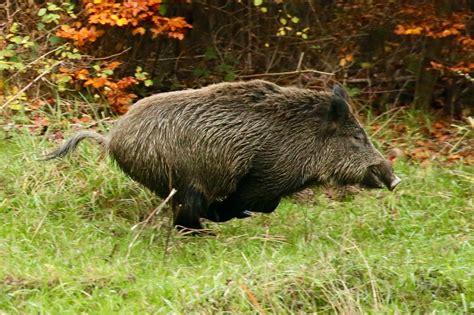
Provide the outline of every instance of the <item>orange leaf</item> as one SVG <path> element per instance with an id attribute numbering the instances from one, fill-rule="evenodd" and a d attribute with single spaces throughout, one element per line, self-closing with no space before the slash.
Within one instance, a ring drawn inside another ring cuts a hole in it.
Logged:
<path id="1" fill-rule="evenodd" d="M 184 35 L 183 33 L 175 32 L 169 32 L 168 35 L 171 38 L 175 38 L 177 39 L 182 40 L 184 39 Z"/>
<path id="2" fill-rule="evenodd" d="M 132 30 L 132 35 L 138 35 L 136 34 L 144 35 L 146 30 L 145 29 L 144 27 L 139 27 Z"/>
<path id="3" fill-rule="evenodd" d="M 444 129 L 446 128 L 446 124 L 442 122 L 437 122 L 433 123 L 432 127 L 436 129 Z"/>
<path id="4" fill-rule="evenodd" d="M 33 124 L 36 126 L 47 126 L 49 125 L 49 121 L 47 117 L 45 117 L 35 116 L 33 119 Z"/>
<path id="5" fill-rule="evenodd" d="M 462 156 L 458 154 L 455 154 L 450 156 L 446 159 L 449 161 L 453 161 L 458 160 L 462 158 Z"/>
<path id="6" fill-rule="evenodd" d="M 45 101 L 40 99 L 38 99 L 34 100 L 31 104 L 30 102 L 29 107 L 31 110 L 36 110 L 44 106 L 46 103 Z"/>
<path id="7" fill-rule="evenodd" d="M 84 116 L 80 118 L 74 117 L 73 116 L 72 121 L 75 123 L 88 123 L 92 121 L 92 118 L 88 116 Z"/>
<path id="8" fill-rule="evenodd" d="M 95 88 L 99 88 L 105 86 L 108 80 L 104 77 L 100 77 L 98 78 L 92 78 L 87 80 L 84 84 L 84 86 L 92 85 Z"/>
<path id="9" fill-rule="evenodd" d="M 442 69 L 445 67 L 442 64 L 432 61 L 430 63 L 433 68 L 436 69 Z"/>
<path id="10" fill-rule="evenodd" d="M 104 69 L 109 70 L 113 70 L 115 69 L 123 63 L 119 61 L 113 61 L 111 62 L 107 65 L 104 68 Z"/>
<path id="11" fill-rule="evenodd" d="M 75 72 L 75 78 L 79 80 L 86 80 L 88 79 L 89 71 L 86 69 L 81 69 Z"/>
<path id="12" fill-rule="evenodd" d="M 71 73 L 71 70 L 62 66 L 60 68 L 59 66 L 59 71 L 63 73 Z"/>

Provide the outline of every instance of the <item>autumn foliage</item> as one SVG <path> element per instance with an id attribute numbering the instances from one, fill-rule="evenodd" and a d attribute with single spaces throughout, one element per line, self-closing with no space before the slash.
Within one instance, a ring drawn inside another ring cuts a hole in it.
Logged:
<path id="1" fill-rule="evenodd" d="M 403 35 L 422 36 L 433 39 L 449 39 L 453 41 L 453 45 L 449 45 L 450 49 L 445 54 L 453 55 L 453 50 L 457 50 L 457 58 L 451 58 L 450 64 L 444 64 L 435 59 L 429 62 L 434 69 L 451 71 L 463 74 L 468 74 L 474 70 L 474 39 L 467 33 L 466 26 L 472 17 L 472 12 L 467 11 L 453 12 L 445 16 L 438 15 L 434 3 L 428 3 L 421 6 L 408 6 L 401 9 L 400 12 L 404 19 L 404 23 L 397 24 L 394 32 L 398 35 Z"/>
<path id="2" fill-rule="evenodd" d="M 88 69 L 82 68 L 76 70 L 72 70 L 63 66 L 59 69 L 62 75 L 70 76 L 70 82 L 78 82 L 85 87 L 90 87 L 100 91 L 107 99 L 112 108 L 118 113 L 125 113 L 130 105 L 130 101 L 137 97 L 134 93 L 128 92 L 127 89 L 141 82 L 141 80 L 131 76 L 124 77 L 117 80 L 114 80 L 107 75 L 107 70 L 109 73 L 121 65 L 121 62 L 115 61 L 109 63 L 105 63 L 102 68 L 96 69 L 96 75 L 92 75 Z"/>
<path id="3" fill-rule="evenodd" d="M 159 15 L 161 0 L 128 0 L 124 1 L 108 0 L 85 0 L 81 3 L 83 10 L 82 15 L 75 21 L 62 25 L 56 33 L 58 37 L 71 40 L 74 45 L 84 51 L 95 49 L 91 45 L 110 31 L 117 28 L 138 36 L 144 36 L 148 31 L 152 40 L 162 35 L 175 39 L 182 40 L 186 30 L 192 27 L 183 17 L 166 17 Z M 68 78 L 69 83 L 78 82 L 85 88 L 93 88 L 104 96 L 115 112 L 125 114 L 131 102 L 138 96 L 128 90 L 146 79 L 143 75 L 138 77 L 128 76 L 117 79 L 112 78 L 113 71 L 123 63 L 115 61 L 101 63 L 92 71 L 86 67 L 75 65 L 71 68 L 65 67 L 60 68 L 61 75 Z"/>
<path id="4" fill-rule="evenodd" d="M 159 10 L 162 0 L 127 0 L 123 1 L 107 0 L 85 0 L 81 3 L 84 9 L 84 23 L 79 21 L 75 22 L 70 25 L 62 25 L 60 29 L 56 34 L 60 37 L 73 40 L 75 45 L 82 46 L 86 44 L 95 42 L 97 38 L 103 36 L 105 27 L 116 27 L 129 29 L 133 35 L 144 35 L 147 31 L 151 33 L 153 39 L 160 35 L 166 35 L 171 38 L 175 38 L 181 40 L 184 38 L 184 32 L 192 26 L 186 22 L 184 18 L 180 17 L 168 18 L 159 15 Z"/>
<path id="5" fill-rule="evenodd" d="M 153 93 L 206 85 L 214 82 L 263 78 L 285 85 L 299 85 L 320 89 L 330 86 L 336 81 L 345 85 L 359 106 L 366 106 L 378 113 L 399 106 L 411 106 L 421 110 L 442 109 L 452 117 L 458 118 L 471 114 L 469 103 L 473 96 L 474 48 L 472 14 L 468 0 L 452 1 L 445 0 L 429 1 L 283 1 L 277 0 L 239 1 L 203 1 L 125 0 L 37 0 L 33 1 L 9 1 L 5 11 L 0 11 L 0 18 L 7 22 L 0 25 L 0 71 L 5 71 L 5 99 L 20 91 L 26 84 L 40 77 L 33 86 L 41 85 L 41 90 L 60 94 L 67 98 L 79 91 L 93 103 L 110 105 L 115 112 L 123 113 L 136 98 Z M 18 111 L 23 105 L 10 102 L 7 107 Z M 33 89 L 28 89 L 17 101 L 27 99 Z M 423 102 L 416 100 L 425 95 Z"/>

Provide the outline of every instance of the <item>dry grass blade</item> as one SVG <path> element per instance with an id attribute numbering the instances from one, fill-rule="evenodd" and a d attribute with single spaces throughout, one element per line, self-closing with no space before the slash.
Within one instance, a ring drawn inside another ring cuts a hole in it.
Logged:
<path id="1" fill-rule="evenodd" d="M 211 229 L 204 229 L 206 228 L 198 229 L 194 229 L 186 227 L 179 225 L 178 225 L 176 227 L 182 229 L 177 233 L 181 236 L 195 235 L 206 236 L 215 236 L 215 235 Z"/>
<path id="2" fill-rule="evenodd" d="M 266 234 L 259 234 L 261 235 L 251 237 L 248 239 L 255 240 L 259 240 L 272 241 L 276 242 L 289 243 L 286 238 L 287 237 L 281 236 L 276 235 L 274 236 Z"/>
<path id="3" fill-rule="evenodd" d="M 241 283 L 239 285 L 246 294 L 249 300 L 253 306 L 258 312 L 260 314 L 266 314 L 266 313 L 261 306 L 257 300 L 255 296 L 252 292 L 246 285 Z"/>
<path id="4" fill-rule="evenodd" d="M 389 118 L 374 132 L 370 135 L 371 137 L 372 138 L 385 128 L 397 115 L 405 109 L 404 107 L 401 107 L 397 109 L 390 118 Z M 371 122 L 373 123 L 378 117 Z"/>

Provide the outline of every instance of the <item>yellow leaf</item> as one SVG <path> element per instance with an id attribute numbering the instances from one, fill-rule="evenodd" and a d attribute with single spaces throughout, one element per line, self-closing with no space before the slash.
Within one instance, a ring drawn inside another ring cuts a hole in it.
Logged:
<path id="1" fill-rule="evenodd" d="M 128 20 L 125 18 L 121 18 L 117 20 L 117 24 L 118 26 L 122 26 L 128 24 Z"/>
<path id="2" fill-rule="evenodd" d="M 291 21 L 296 24 L 297 23 L 301 20 L 297 17 L 293 17 L 292 16 Z"/>
<path id="3" fill-rule="evenodd" d="M 22 109 L 23 107 L 20 103 L 16 102 L 12 103 L 9 106 L 10 109 L 18 111 Z"/>

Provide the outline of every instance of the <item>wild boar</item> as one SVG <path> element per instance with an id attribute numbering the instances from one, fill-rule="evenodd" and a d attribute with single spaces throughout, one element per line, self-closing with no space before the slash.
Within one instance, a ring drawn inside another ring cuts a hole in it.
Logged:
<path id="1" fill-rule="evenodd" d="M 326 184 L 349 185 L 357 184 L 370 188 L 386 188 L 393 190 L 400 180 L 394 173 L 390 164 L 373 145 L 358 121 L 350 111 L 347 94 L 340 86 L 336 85 L 331 93 L 293 87 L 284 87 L 262 80 L 254 80 L 245 82 L 225 83 L 211 85 L 203 88 L 158 94 L 143 99 L 134 104 L 126 115 L 119 119 L 107 137 L 88 131 L 78 133 L 45 158 L 49 159 L 61 157 L 74 150 L 80 141 L 90 137 L 101 143 L 123 171 L 161 197 L 166 197 L 173 188 L 178 189 L 172 200 L 174 224 L 183 229 L 202 229 L 201 217 L 217 222 L 250 216 L 254 212 L 270 213 L 276 209 L 282 197 L 301 190 L 309 186 Z"/>

